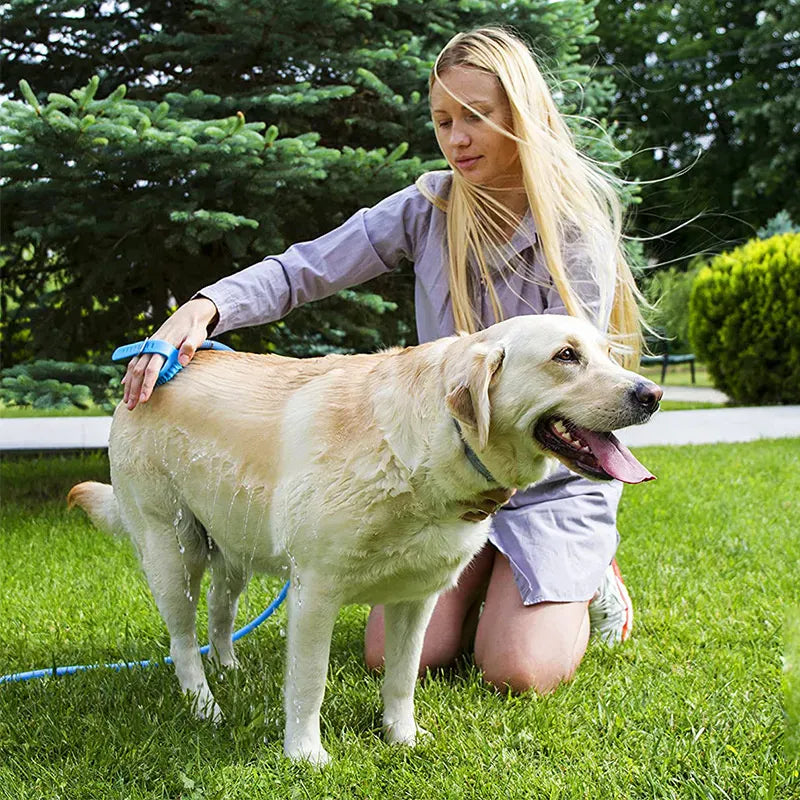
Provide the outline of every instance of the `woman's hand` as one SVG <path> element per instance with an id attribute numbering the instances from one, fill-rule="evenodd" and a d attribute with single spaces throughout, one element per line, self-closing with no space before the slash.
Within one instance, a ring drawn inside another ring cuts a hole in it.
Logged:
<path id="1" fill-rule="evenodd" d="M 218 313 L 215 304 L 207 298 L 196 298 L 179 307 L 150 338 L 163 340 L 179 349 L 179 363 L 184 367 L 191 361 L 197 349 L 207 337 L 207 329 Z M 122 382 L 124 389 L 123 401 L 131 411 L 138 403 L 148 401 L 155 386 L 159 372 L 166 359 L 158 354 L 146 354 L 134 358 L 128 363 L 127 370 Z"/>

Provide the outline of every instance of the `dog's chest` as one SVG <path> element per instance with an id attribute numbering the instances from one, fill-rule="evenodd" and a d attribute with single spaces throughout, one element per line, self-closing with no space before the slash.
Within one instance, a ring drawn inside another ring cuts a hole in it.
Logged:
<path id="1" fill-rule="evenodd" d="M 347 558 L 339 565 L 348 586 L 348 602 L 373 603 L 396 602 L 415 599 L 453 587 L 458 575 L 488 538 L 489 522 L 469 523 L 457 520 L 422 525 L 400 524 L 391 528 L 375 530 L 369 537 L 362 540 L 358 549 L 350 551 Z"/>

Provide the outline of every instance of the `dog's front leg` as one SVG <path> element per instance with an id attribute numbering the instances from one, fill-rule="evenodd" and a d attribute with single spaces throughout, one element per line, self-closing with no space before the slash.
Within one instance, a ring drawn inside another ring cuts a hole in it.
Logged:
<path id="1" fill-rule="evenodd" d="M 389 743 L 415 745 L 418 733 L 424 732 L 416 725 L 414 713 L 414 694 L 425 633 L 439 595 L 433 595 L 422 600 L 385 605 L 385 676 L 382 691 L 384 705 L 383 720 L 386 739 Z"/>
<path id="2" fill-rule="evenodd" d="M 284 692 L 284 703 L 286 718 L 284 748 L 285 755 L 294 760 L 305 760 L 320 767 L 328 762 L 329 757 L 321 742 L 320 729 L 320 710 L 325 690 L 331 638 L 334 624 L 340 605 L 336 597 L 335 588 L 324 584 L 317 576 L 302 579 L 294 574 L 288 598 L 287 662 Z"/>

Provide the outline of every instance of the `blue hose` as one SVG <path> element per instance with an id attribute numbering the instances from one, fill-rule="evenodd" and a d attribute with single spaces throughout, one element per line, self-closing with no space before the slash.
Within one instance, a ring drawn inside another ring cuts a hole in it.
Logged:
<path id="1" fill-rule="evenodd" d="M 103 664 L 63 666 L 29 671 L 0 676 L 0 683 L 18 682 L 48 677 L 55 677 L 98 668 L 106 668 L 118 670 L 173 663 L 170 656 L 160 660 L 147 660 L 127 662 L 118 662 Z M 286 598 L 290 584 L 287 580 L 276 598 L 262 613 L 241 629 L 233 634 L 232 640 L 236 641 L 251 632 L 273 614 Z M 211 645 L 206 645 L 200 648 L 200 653 L 204 655 L 208 653 Z"/>

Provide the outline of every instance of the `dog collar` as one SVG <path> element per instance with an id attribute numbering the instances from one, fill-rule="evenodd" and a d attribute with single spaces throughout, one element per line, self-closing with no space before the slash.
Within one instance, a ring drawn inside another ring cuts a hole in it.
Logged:
<path id="1" fill-rule="evenodd" d="M 462 442 L 465 455 L 474 468 L 490 483 L 498 483 L 493 476 L 464 438 L 462 432 L 461 427 L 457 419 L 453 417 L 453 421 L 456 429 Z"/>

